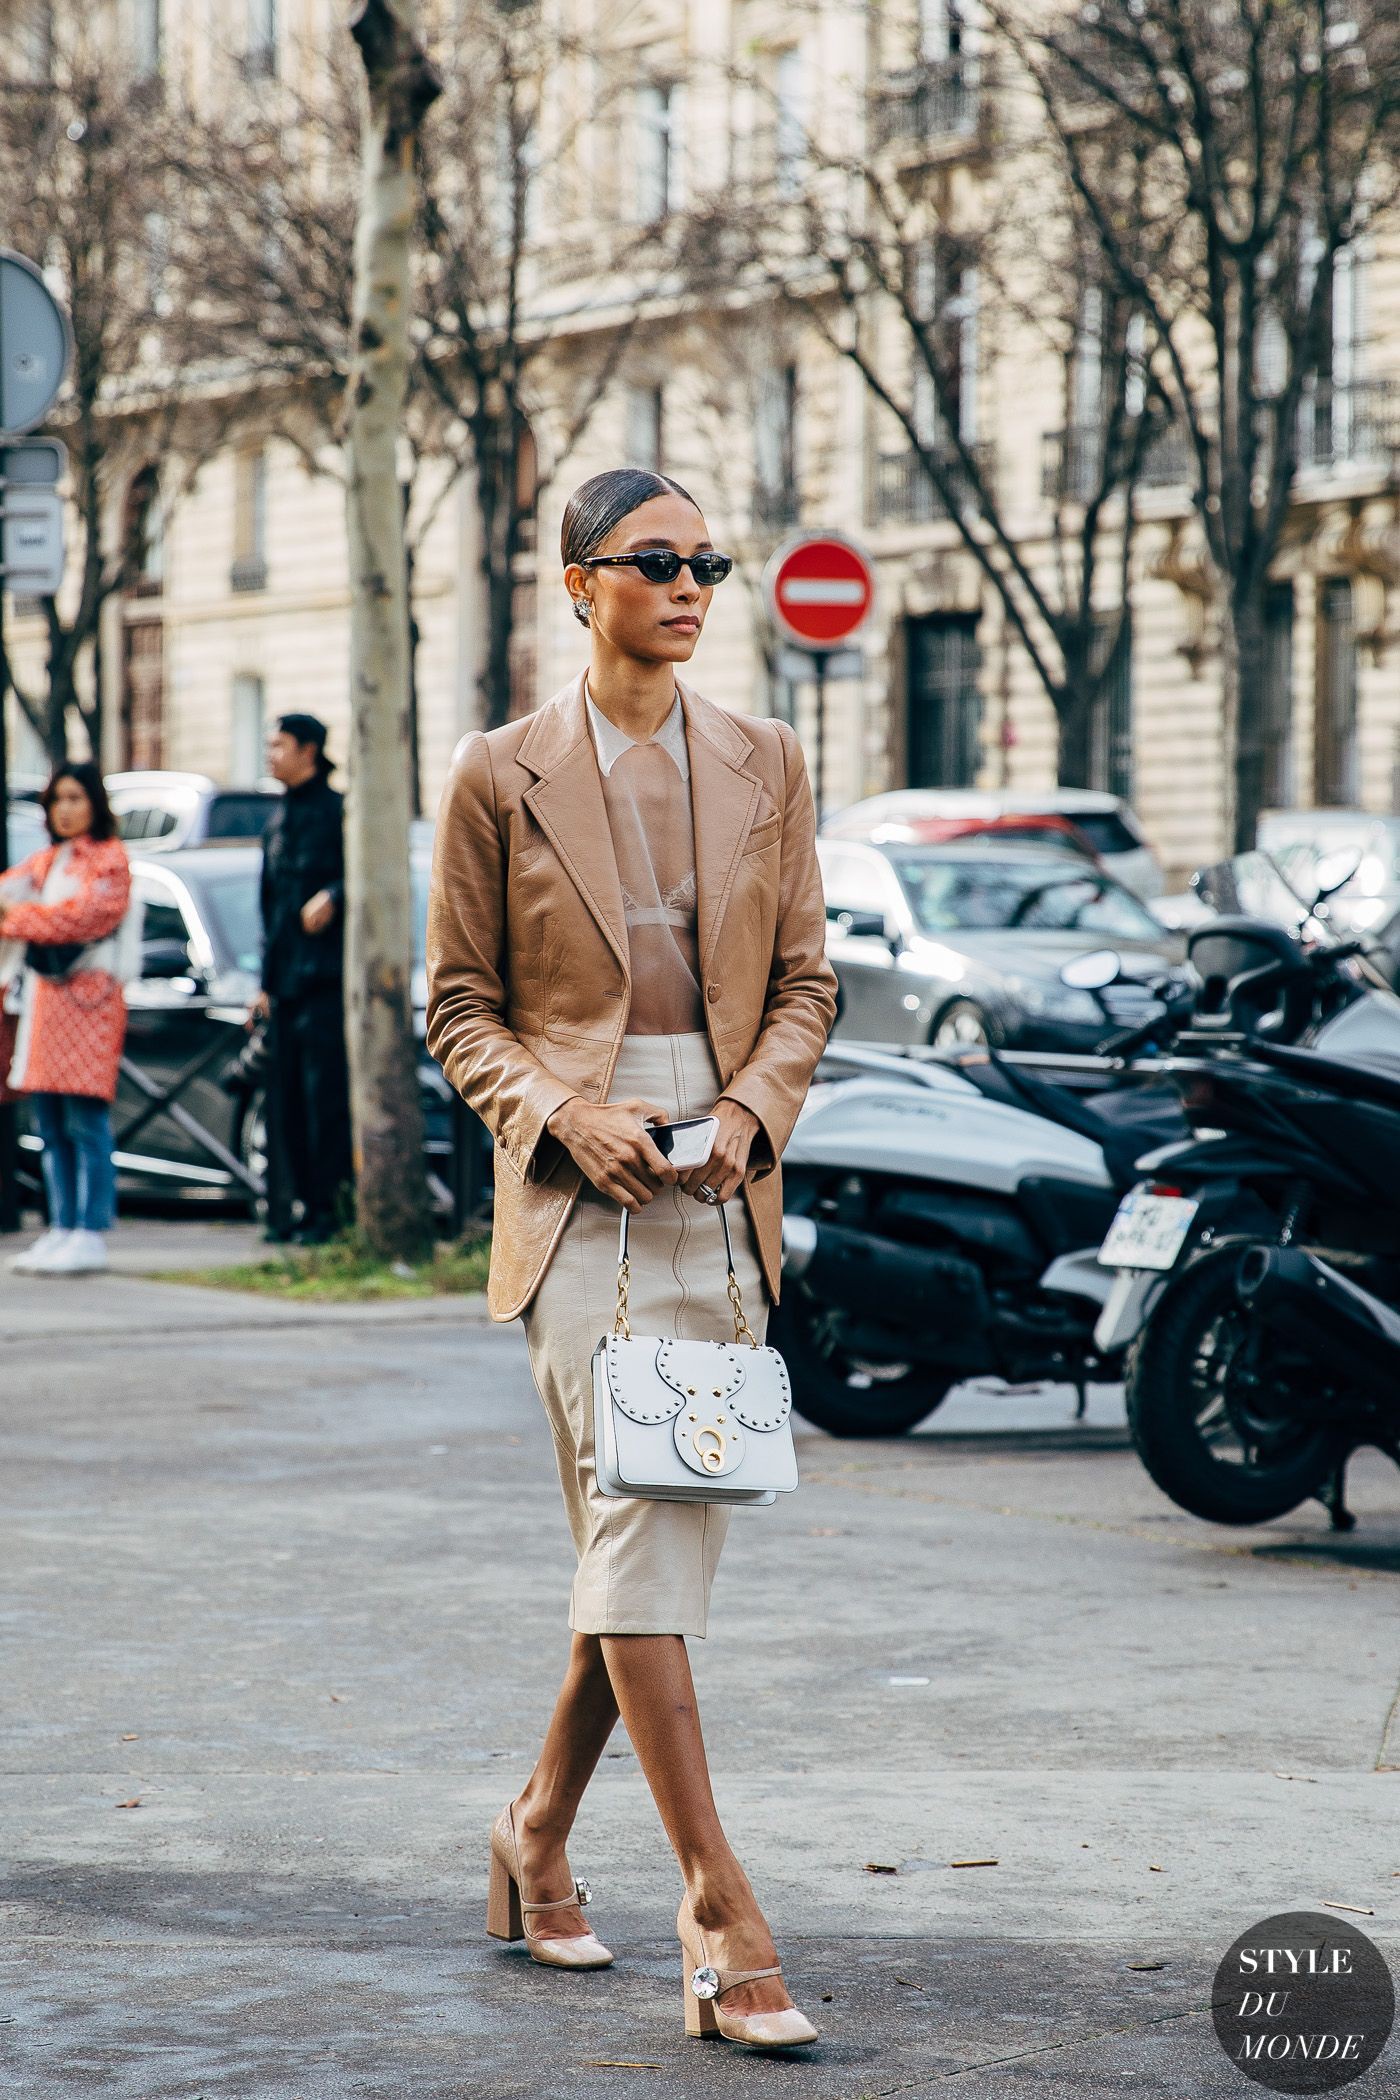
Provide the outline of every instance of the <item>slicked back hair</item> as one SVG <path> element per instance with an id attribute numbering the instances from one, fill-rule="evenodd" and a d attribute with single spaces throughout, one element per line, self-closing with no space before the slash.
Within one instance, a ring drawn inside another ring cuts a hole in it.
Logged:
<path id="1" fill-rule="evenodd" d="M 607 470 L 588 479 L 573 492 L 565 508 L 561 532 L 561 554 L 564 567 L 580 562 L 596 552 L 620 523 L 643 504 L 665 494 L 676 494 L 700 510 L 687 490 L 670 477 L 648 469 L 625 467 Z"/>

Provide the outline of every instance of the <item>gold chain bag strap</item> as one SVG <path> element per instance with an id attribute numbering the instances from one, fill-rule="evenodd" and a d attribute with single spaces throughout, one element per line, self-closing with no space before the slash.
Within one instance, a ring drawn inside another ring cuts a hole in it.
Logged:
<path id="1" fill-rule="evenodd" d="M 789 1374 L 780 1354 L 757 1340 L 745 1315 L 725 1207 L 717 1204 L 725 1248 L 728 1297 L 734 1325 L 734 1340 L 724 1342 L 633 1334 L 629 1314 L 631 1263 L 628 1245 L 629 1214 L 624 1208 L 620 1225 L 616 1309 L 611 1332 L 601 1337 L 594 1351 L 595 1459 L 599 1488 L 606 1496 L 761 1505 L 797 1487 Z"/>

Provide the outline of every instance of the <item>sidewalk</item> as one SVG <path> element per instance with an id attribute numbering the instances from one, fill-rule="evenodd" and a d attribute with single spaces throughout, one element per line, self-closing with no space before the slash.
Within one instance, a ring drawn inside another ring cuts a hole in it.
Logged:
<path id="1" fill-rule="evenodd" d="M 792 2092 L 807 2100 L 923 2100 L 945 2087 L 972 2100 L 1226 2099 L 1245 2090 L 1209 2026 L 1209 1978 L 1235 1933 L 1272 1911 L 1349 1902 L 1393 1960 L 1400 1941 L 1396 1599 L 1400 1490 L 1385 1460 L 1355 1467 L 1356 1534 L 1334 1538 L 1317 1508 L 1244 1536 L 1194 1524 L 1161 1501 L 1126 1446 L 1117 1397 L 1095 1394 L 1087 1427 L 1072 1425 L 1065 1396 L 956 1396 L 916 1437 L 876 1446 L 799 1433 L 802 1492 L 732 1528 L 696 1673 L 722 1810 L 773 1921 L 795 1993 L 824 2031 L 808 2061 L 763 2060 L 682 2035 L 673 1863 L 625 1736 L 609 1745 L 571 1849 L 618 1965 L 597 1976 L 563 1977 L 482 1936 L 489 1820 L 527 1772 L 564 1658 L 569 1555 L 549 1445 L 519 1336 L 446 1301 L 309 1309 L 109 1275 L 67 1292 L 1 1275 L 7 1660 L 0 1836 L 7 1862 L 0 2060 L 26 2100 L 618 2100 L 715 2100 Z M 1396 2090 L 1400 2044 L 1393 2043 L 1357 2100 Z"/>

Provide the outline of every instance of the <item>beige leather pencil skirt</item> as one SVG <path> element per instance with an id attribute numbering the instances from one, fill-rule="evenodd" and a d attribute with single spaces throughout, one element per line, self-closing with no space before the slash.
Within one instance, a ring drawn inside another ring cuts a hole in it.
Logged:
<path id="1" fill-rule="evenodd" d="M 604 1497 L 596 1484 L 591 1357 L 598 1338 L 612 1329 L 616 1300 L 619 1208 L 586 1183 L 536 1295 L 523 1317 L 532 1370 L 552 1430 L 565 1507 L 578 1557 L 568 1624 L 578 1632 L 706 1635 L 710 1589 L 731 1513 L 726 1506 Z M 629 1232 L 629 1316 L 633 1334 L 723 1340 L 733 1338 L 721 1224 L 717 1212 L 676 1188 L 667 1188 L 633 1217 Z M 625 1037 L 609 1099 L 643 1098 L 678 1118 L 709 1112 L 720 1088 L 705 1034 Z M 767 1298 L 742 1198 L 727 1204 L 738 1279 L 750 1325 L 761 1341 L 766 1328 Z"/>

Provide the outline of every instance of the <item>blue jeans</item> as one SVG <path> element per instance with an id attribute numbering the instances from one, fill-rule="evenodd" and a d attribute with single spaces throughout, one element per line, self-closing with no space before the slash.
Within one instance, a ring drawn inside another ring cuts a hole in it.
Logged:
<path id="1" fill-rule="evenodd" d="M 82 1229 L 100 1233 L 110 1229 L 115 1213 L 115 1175 L 110 1107 L 104 1099 L 37 1091 L 28 1096 L 35 1129 L 43 1144 L 42 1164 L 48 1201 L 50 1226 L 62 1230 Z"/>

